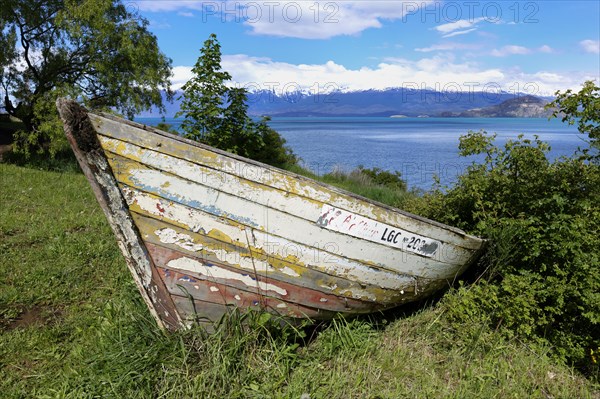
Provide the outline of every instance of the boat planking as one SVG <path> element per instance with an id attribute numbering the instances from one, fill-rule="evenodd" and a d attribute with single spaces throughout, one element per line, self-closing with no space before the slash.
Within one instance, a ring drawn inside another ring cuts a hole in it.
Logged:
<path id="1" fill-rule="evenodd" d="M 455 228 L 396 209 L 299 175 L 238 156 L 146 126 L 103 113 L 92 113 L 71 100 L 57 99 L 57 105 L 69 143 L 108 220 L 138 288 L 159 326 L 173 330 L 194 323 L 204 323 L 208 328 L 232 308 L 256 308 L 294 319 L 330 319 L 337 315 L 355 315 L 379 311 L 424 298 L 450 283 L 478 258 L 485 241 Z"/>

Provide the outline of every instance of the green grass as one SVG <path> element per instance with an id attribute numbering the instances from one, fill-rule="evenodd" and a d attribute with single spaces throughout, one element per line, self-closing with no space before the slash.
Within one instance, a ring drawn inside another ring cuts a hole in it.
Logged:
<path id="1" fill-rule="evenodd" d="M 0 163 L 0 397 L 9 398 L 350 398 L 600 398 L 599 387 L 563 365 L 555 364 L 546 354 L 548 348 L 529 346 L 515 339 L 508 340 L 486 327 L 475 325 L 457 326 L 447 321 L 447 308 L 451 302 L 445 299 L 409 314 L 393 313 L 348 321 L 340 320 L 312 329 L 297 330 L 290 326 L 276 327 L 277 322 L 258 314 L 234 315 L 211 336 L 195 329 L 173 334 L 164 334 L 158 329 L 140 297 L 105 219 L 83 175 L 64 167 L 59 172 Z"/>
<path id="2" fill-rule="evenodd" d="M 408 201 L 412 200 L 417 196 L 416 192 L 406 190 L 404 181 L 399 180 L 390 184 L 382 184 L 377 182 L 360 167 L 348 172 L 343 171 L 340 169 L 335 169 L 331 172 L 323 175 L 318 175 L 298 165 L 291 165 L 286 168 L 287 170 L 318 181 L 323 182 L 364 197 L 395 207 L 400 208 Z M 368 170 L 365 171 L 375 171 L 376 175 L 387 172 L 376 169 Z"/>

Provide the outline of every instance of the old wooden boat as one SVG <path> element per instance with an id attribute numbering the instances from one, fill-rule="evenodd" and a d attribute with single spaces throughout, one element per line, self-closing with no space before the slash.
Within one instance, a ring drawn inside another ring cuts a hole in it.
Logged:
<path id="1" fill-rule="evenodd" d="M 447 285 L 476 259 L 484 242 L 460 230 L 395 209 L 298 175 L 234 155 L 146 126 L 123 120 L 107 114 L 89 112 L 72 101 L 58 99 L 57 104 L 69 142 L 116 236 L 119 245 L 141 293 L 160 326 L 175 329 L 193 322 L 211 324 L 231 308 L 259 308 L 291 318 L 330 319 L 336 314 L 351 315 L 378 311 L 420 299 Z"/>

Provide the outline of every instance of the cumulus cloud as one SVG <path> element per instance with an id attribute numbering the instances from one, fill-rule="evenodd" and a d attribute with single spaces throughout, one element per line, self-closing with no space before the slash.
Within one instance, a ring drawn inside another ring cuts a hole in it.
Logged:
<path id="1" fill-rule="evenodd" d="M 240 22 L 245 24 L 252 34 L 309 39 L 325 39 L 342 35 L 356 35 L 367 29 L 380 28 L 385 20 L 398 20 L 416 12 L 421 7 L 425 7 L 434 0 L 425 0 L 417 2 L 410 0 L 379 0 L 375 1 L 353 0 L 337 1 L 317 0 L 313 1 L 291 0 L 267 1 L 242 0 L 194 1 L 139 1 L 139 9 L 143 11 L 156 12 L 168 11 L 197 10 L 205 21 L 209 18 L 218 18 L 225 22 Z"/>
<path id="2" fill-rule="evenodd" d="M 247 0 L 242 3 L 246 5 L 247 18 L 244 23 L 251 28 L 252 34 L 311 39 L 325 39 L 342 35 L 356 35 L 367 29 L 374 28 L 380 28 L 385 20 L 396 20 L 401 19 L 432 2 L 432 0 L 417 2 L 410 0 L 381 0 L 375 1 L 347 0 L 342 2 L 320 1 L 293 1 L 287 0 L 261 3 Z"/>
<path id="3" fill-rule="evenodd" d="M 316 93 L 325 93 L 337 90 L 355 90 L 384 89 L 392 87 L 403 87 L 421 89 L 429 88 L 441 91 L 466 91 L 489 90 L 523 92 L 540 95 L 550 95 L 556 91 L 577 88 L 582 81 L 590 78 L 590 74 L 580 73 L 563 74 L 551 71 L 541 71 L 534 73 L 525 73 L 519 70 L 505 70 L 498 68 L 482 68 L 478 64 L 466 62 L 458 63 L 449 55 L 424 58 L 415 61 L 403 59 L 388 59 L 374 67 L 348 68 L 331 60 L 323 64 L 294 64 L 240 54 L 223 56 L 222 61 L 223 68 L 231 73 L 234 79 L 234 84 L 252 90 L 270 90 L 284 94 L 300 90 Z M 192 76 L 191 67 L 179 66 L 174 69 L 173 88 L 178 89 Z"/>
<path id="4" fill-rule="evenodd" d="M 585 52 L 595 54 L 600 54 L 600 41 L 596 40 L 597 41 L 591 40 L 584 40 L 579 43 L 580 46 Z"/>

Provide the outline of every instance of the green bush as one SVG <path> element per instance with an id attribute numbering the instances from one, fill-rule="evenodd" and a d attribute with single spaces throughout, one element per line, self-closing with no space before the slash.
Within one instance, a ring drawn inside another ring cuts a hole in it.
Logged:
<path id="1" fill-rule="evenodd" d="M 269 117 L 263 117 L 261 121 L 253 124 L 255 130 L 261 138 L 262 145 L 249 148 L 249 158 L 256 160 L 278 167 L 285 168 L 297 164 L 298 158 L 286 144 L 286 140 L 276 131 L 267 125 Z"/>
<path id="2" fill-rule="evenodd" d="M 376 167 L 372 168 L 366 168 L 360 164 L 357 170 L 361 173 L 369 177 L 373 183 L 379 185 L 387 187 L 391 189 L 395 189 L 399 190 L 406 191 L 407 187 L 406 182 L 402 178 L 401 173 L 397 171 L 393 172 L 386 171 Z"/>
<path id="3" fill-rule="evenodd" d="M 589 144 L 589 148 L 584 149 L 582 153 L 583 157 L 600 162 L 600 88 L 594 81 L 586 81 L 579 92 L 575 93 L 570 89 L 561 94 L 560 90 L 555 93 L 557 98 L 547 106 L 554 109 L 553 117 L 561 117 L 562 121 L 572 125 L 576 123 L 580 132 L 588 136 L 586 140 Z"/>
<path id="4" fill-rule="evenodd" d="M 587 371 L 598 370 L 591 355 L 600 342 L 600 206 L 600 166 L 581 157 L 563 158 L 550 162 L 546 156 L 550 146 L 536 138 L 532 140 L 522 138 L 509 141 L 501 148 L 494 144 L 495 136 L 483 132 L 472 132 L 461 138 L 459 147 L 462 155 L 484 154 L 486 159 L 480 164 L 473 164 L 459 179 L 456 185 L 445 192 L 440 189 L 426 196 L 420 210 L 428 216 L 490 239 L 488 254 L 479 266 L 485 269 L 484 280 L 471 288 L 471 294 L 461 296 L 460 304 L 454 303 L 447 309 L 459 322 L 464 323 L 475 314 L 479 314 L 495 326 L 503 328 L 507 333 L 549 344 L 555 348 L 554 355 Z"/>

